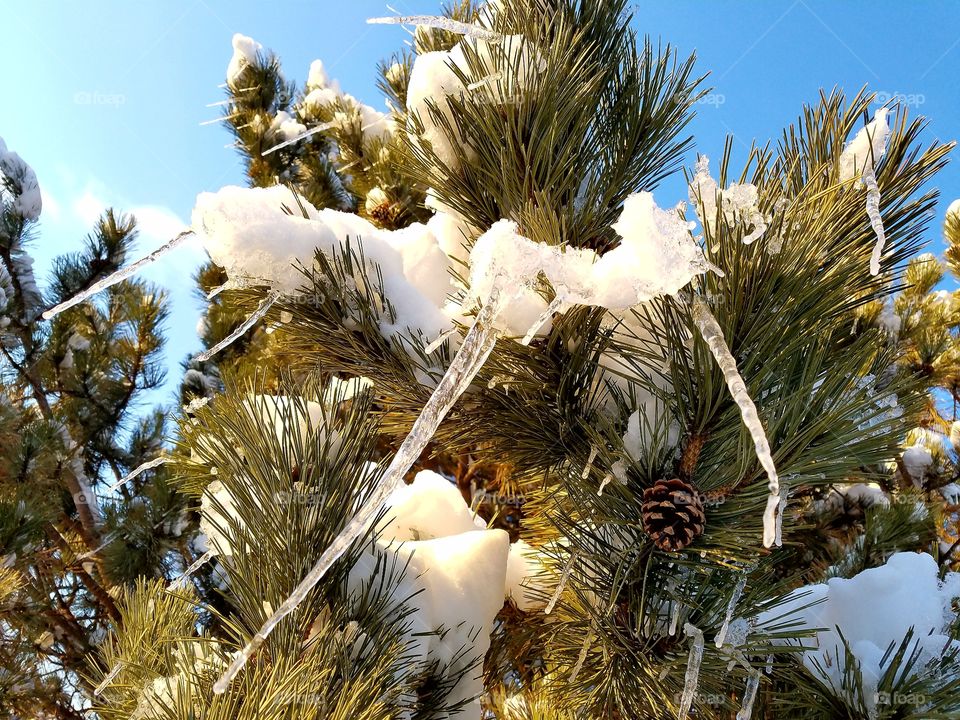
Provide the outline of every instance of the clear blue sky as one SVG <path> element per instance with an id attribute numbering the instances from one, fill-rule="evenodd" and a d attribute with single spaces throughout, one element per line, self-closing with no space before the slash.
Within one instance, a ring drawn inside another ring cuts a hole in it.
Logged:
<path id="1" fill-rule="evenodd" d="M 288 76 L 302 83 L 311 60 L 321 58 L 346 91 L 378 107 L 383 106 L 375 86 L 375 62 L 401 46 L 407 35 L 400 27 L 365 24 L 366 18 L 391 14 L 382 0 L 255 2 L 211 0 L 120 1 L 6 0 L 0 9 L 5 31 L 0 50 L 0 134 L 37 172 L 45 197 L 42 231 L 33 253 L 42 272 L 53 255 L 76 248 L 99 209 L 108 204 L 139 214 L 146 251 L 187 224 L 196 193 L 243 182 L 242 167 L 234 151 L 224 147 L 232 138 L 221 127 L 199 125 L 219 113 L 205 105 L 219 100 L 233 32 L 249 34 L 281 56 Z M 925 140 L 952 140 L 960 136 L 960 1 L 751 1 L 665 0 L 633 3 L 636 29 L 674 45 L 684 55 L 696 50 L 700 72 L 709 72 L 714 93 L 701 105 L 691 129 L 697 140 L 696 151 L 719 157 L 726 134 L 733 134 L 741 158 L 750 141 L 775 138 L 821 90 L 838 86 L 853 94 L 864 84 L 886 97 L 896 94 L 931 122 Z M 200 259 L 199 251 L 183 247 L 148 274 L 171 292 L 176 306 L 168 330 L 172 388 L 177 380 L 176 364 L 187 350 L 198 348 L 194 329 L 201 310 L 190 300 L 190 273 Z M 937 180 L 944 196 L 930 236 L 933 251 L 941 251 L 939 229 L 947 203 L 960 196 L 960 166 L 953 164 Z M 441 0 L 392 0 L 391 5 L 404 13 L 436 13 Z M 674 178 L 656 192 L 662 206 L 686 197 L 682 182 Z"/>

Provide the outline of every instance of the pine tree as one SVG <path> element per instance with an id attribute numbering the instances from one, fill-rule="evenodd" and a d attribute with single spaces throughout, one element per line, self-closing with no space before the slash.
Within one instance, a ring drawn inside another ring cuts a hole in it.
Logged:
<path id="1" fill-rule="evenodd" d="M 262 347 L 240 346 L 219 365 L 223 390 L 182 416 L 170 475 L 199 511 L 207 568 L 169 588 L 155 579 L 128 585 L 119 604 L 123 625 L 102 646 L 103 718 L 478 718 L 553 720 L 580 718 L 953 718 L 960 715 L 960 575 L 943 573 L 935 561 L 937 510 L 909 468 L 923 458 L 901 454 L 905 430 L 932 418 L 929 391 L 949 384 L 950 318 L 892 343 L 880 317 L 887 301 L 907 318 L 936 283 L 917 253 L 938 194 L 927 185 L 944 164 L 950 145 L 919 146 L 923 123 L 895 107 L 868 114 L 873 95 L 825 94 L 771 145 L 752 148 L 743 167 L 734 169 L 729 142 L 712 177 L 705 156 L 688 173 L 691 206 L 661 210 L 651 195 L 693 146 L 684 131 L 704 84 L 691 59 L 636 37 L 623 1 L 505 0 L 479 8 L 460 3 L 445 20 L 417 19 L 417 53 L 384 69 L 394 107 L 387 119 L 387 169 L 361 163 L 355 175 L 328 155 L 368 156 L 338 133 L 363 134 L 365 109 L 339 95 L 318 70 L 301 101 L 280 73 L 278 61 L 247 38 L 235 38 L 226 115 L 248 160 L 250 187 L 199 196 L 193 225 L 227 287 L 213 311 L 263 321 Z M 384 196 L 404 213 L 374 213 Z M 402 193 L 381 183 L 395 173 Z"/>
<path id="2" fill-rule="evenodd" d="M 96 300 L 42 322 L 43 311 L 83 290 L 123 266 L 137 236 L 135 218 L 106 210 L 78 251 L 56 258 L 45 290 L 35 278 L 29 244 L 37 240 L 42 205 L 35 171 L 0 141 L 0 372 L 4 381 L 0 402 L 0 616 L 0 705 L 11 717 L 80 718 L 92 695 L 90 656 L 122 616 L 116 599 L 121 587 L 139 577 L 163 577 L 183 565 L 176 560 L 186 542 L 186 497 L 174 489 L 164 468 L 153 469 L 109 491 L 105 490 L 161 449 L 166 431 L 164 411 L 136 407 L 141 395 L 163 383 L 161 329 L 168 312 L 164 292 L 143 281 L 131 280 L 114 286 Z"/>

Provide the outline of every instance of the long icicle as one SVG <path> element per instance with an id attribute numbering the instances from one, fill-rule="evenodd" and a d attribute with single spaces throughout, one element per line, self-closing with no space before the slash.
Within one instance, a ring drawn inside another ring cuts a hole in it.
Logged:
<path id="1" fill-rule="evenodd" d="M 120 269 L 95 283 L 80 293 L 46 311 L 42 315 L 43 319 L 49 320 L 66 310 L 85 301 L 103 290 L 116 284 L 134 275 L 142 268 L 152 263 L 184 242 L 194 232 L 190 230 L 185 230 L 169 241 L 141 259 Z"/>
<path id="2" fill-rule="evenodd" d="M 275 302 L 280 298 L 281 294 L 279 291 L 273 290 L 261 301 L 258 307 L 245 321 L 226 337 L 210 348 L 198 354 L 193 360 L 200 362 L 208 360 L 235 341 L 245 333 L 266 314 Z"/>
<path id="3" fill-rule="evenodd" d="M 528 346 L 542 326 L 563 306 L 564 301 L 559 295 L 554 299 L 534 322 L 521 341 L 521 345 Z"/>
<path id="4" fill-rule="evenodd" d="M 746 586 L 747 580 L 746 572 L 738 581 L 728 602 L 723 623 L 715 638 L 715 645 L 718 649 L 722 647 L 728 633 L 730 624 L 733 618 L 736 606 Z"/>
<path id="5" fill-rule="evenodd" d="M 735 403 L 739 407 L 744 424 L 753 440 L 758 460 L 768 476 L 768 486 L 769 496 L 763 518 L 763 541 L 764 547 L 770 548 L 776 540 L 775 523 L 780 500 L 779 478 L 772 456 L 772 452 L 756 407 L 737 368 L 735 359 L 730 351 L 718 322 L 704 302 L 696 296 L 692 304 L 692 318 L 720 368 Z"/>
<path id="6" fill-rule="evenodd" d="M 741 707 L 736 716 L 736 720 L 751 720 L 753 708 L 759 687 L 761 678 L 761 674 L 759 670 L 755 670 L 750 673 L 746 683 L 743 700 Z"/>
<path id="7" fill-rule="evenodd" d="M 692 636 L 693 640 L 690 649 L 684 681 L 684 686 L 679 709 L 679 720 L 686 720 L 693 703 L 699 681 L 699 676 L 704 648 L 704 637 L 702 631 L 687 622 L 684 626 L 684 633 L 688 636 Z"/>
<path id="8" fill-rule="evenodd" d="M 282 619 L 293 612 L 333 565 L 365 531 L 390 495 L 403 483 L 403 477 L 425 448 L 444 418 L 476 376 L 495 346 L 497 334 L 495 322 L 509 298 L 500 291 L 500 282 L 496 278 L 490 295 L 478 314 L 463 343 L 386 470 L 378 486 L 357 513 L 322 554 L 313 567 L 291 594 L 271 616 L 250 641 L 236 656 L 228 669 L 213 686 L 214 693 L 222 694 L 253 654 L 265 641 Z"/>
<path id="9" fill-rule="evenodd" d="M 118 661 L 111 669 L 109 673 L 105 676 L 99 685 L 95 688 L 93 693 L 95 697 L 99 696 L 116 677 L 122 669 L 123 661 Z"/>
<path id="10" fill-rule="evenodd" d="M 129 481 L 137 477 L 147 470 L 155 468 L 172 461 L 171 457 L 162 455 L 154 459 L 143 463 L 129 473 L 118 480 L 107 488 L 107 492 L 111 492 L 125 484 Z"/>
<path id="11" fill-rule="evenodd" d="M 495 43 L 502 41 L 502 35 L 474 24 L 466 23 L 442 16 L 416 15 L 395 17 L 397 16 L 369 18 L 367 24 L 393 24 L 422 26 L 440 29 L 453 33 Z"/>
<path id="12" fill-rule="evenodd" d="M 861 178 L 866 188 L 866 211 L 871 225 L 876 235 L 876 242 L 871 253 L 870 264 L 870 273 L 875 276 L 880 273 L 880 262 L 885 243 L 885 231 L 880 210 L 880 203 L 881 197 L 873 164 L 869 162 L 865 168 Z"/>

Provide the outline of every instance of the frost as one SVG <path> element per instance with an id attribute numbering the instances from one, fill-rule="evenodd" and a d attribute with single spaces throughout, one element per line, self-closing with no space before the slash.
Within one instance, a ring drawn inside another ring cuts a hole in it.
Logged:
<path id="1" fill-rule="evenodd" d="M 881 198 L 876 178 L 876 169 L 877 165 L 886 152 L 890 136 L 890 129 L 887 122 L 888 108 L 880 108 L 875 112 L 873 120 L 860 130 L 854 138 L 844 149 L 840 157 L 840 181 L 844 183 L 855 181 L 856 187 L 866 187 L 866 212 L 877 239 L 871 255 L 870 264 L 870 271 L 873 276 L 879 274 L 881 256 L 885 242 L 885 233 L 879 208 Z"/>
<path id="2" fill-rule="evenodd" d="M 207 361 L 241 337 L 256 324 L 259 320 L 263 318 L 276 301 L 282 296 L 278 291 L 273 290 L 261 301 L 256 310 L 252 313 L 236 328 L 228 335 L 213 346 L 195 356 L 194 361 L 199 362 Z"/>
<path id="3" fill-rule="evenodd" d="M 767 473 L 769 495 L 763 517 L 764 526 L 763 543 L 765 547 L 771 547 L 776 540 L 776 515 L 781 501 L 779 481 L 770 446 L 756 408 L 744 382 L 737 369 L 736 362 L 727 345 L 721 329 L 716 319 L 702 300 L 696 297 L 693 302 L 692 313 L 693 319 L 721 370 L 733 399 L 740 409 L 744 425 L 752 438 L 758 460 Z"/>
<path id="4" fill-rule="evenodd" d="M 718 649 L 722 647 L 727 636 L 736 606 L 746 586 L 747 580 L 747 576 L 745 573 L 738 581 L 735 586 L 727 605 L 725 616 L 722 625 L 715 638 L 715 645 Z"/>
<path id="5" fill-rule="evenodd" d="M 493 349 L 496 341 L 495 321 L 507 301 L 498 282 L 492 290 L 458 352 L 414 423 L 413 427 L 397 451 L 376 488 L 330 546 L 325 550 L 307 575 L 234 660 L 229 669 L 214 685 L 214 692 L 222 694 L 252 654 L 266 639 L 281 620 L 294 611 L 310 591 L 362 533 L 380 511 L 383 504 L 400 486 L 406 473 L 432 438 L 442 420 L 469 386 Z"/>
<path id="6" fill-rule="evenodd" d="M 684 720 L 688 717 L 695 695 L 699 681 L 699 675 L 704 649 L 704 637 L 702 631 L 687 622 L 684 626 L 684 634 L 692 639 L 684 681 L 684 686 L 680 702 L 679 719 Z"/>
<path id="7" fill-rule="evenodd" d="M 66 310 L 87 300 L 103 290 L 116 284 L 136 274 L 142 268 L 154 262 L 183 243 L 188 238 L 192 235 L 192 230 L 186 230 L 138 261 L 124 267 L 95 283 L 85 290 L 54 307 L 44 312 L 42 316 L 45 320 L 49 320 Z"/>
<path id="8" fill-rule="evenodd" d="M 748 183 L 730 183 L 726 190 L 721 190 L 716 180 L 711 177 L 709 170 L 709 157 L 700 155 L 695 167 L 695 173 L 689 186 L 689 196 L 696 209 L 703 226 L 708 229 L 711 236 L 716 237 L 717 233 L 718 209 L 723 221 L 728 225 L 734 226 L 740 223 L 746 226 L 752 226 L 752 230 L 742 238 L 743 243 L 749 244 L 761 237 L 768 227 L 767 219 L 759 209 L 758 189 L 755 185 Z"/>

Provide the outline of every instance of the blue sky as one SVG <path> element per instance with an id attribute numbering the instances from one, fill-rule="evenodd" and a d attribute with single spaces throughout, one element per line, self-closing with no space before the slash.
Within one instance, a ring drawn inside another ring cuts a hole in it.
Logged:
<path id="1" fill-rule="evenodd" d="M 4 3 L 2 13 L 6 31 L 0 47 L 0 136 L 36 170 L 45 196 L 41 232 L 33 250 L 41 273 L 52 256 L 75 248 L 100 210 L 110 205 L 139 215 L 145 252 L 187 225 L 196 193 L 244 181 L 239 156 L 225 147 L 232 139 L 220 126 L 201 126 L 219 112 L 205 105 L 222 99 L 222 84 L 233 32 L 247 33 L 281 56 L 288 76 L 302 83 L 311 60 L 321 58 L 346 91 L 378 107 L 383 105 L 375 86 L 375 62 L 402 46 L 406 33 L 396 26 L 366 25 L 366 18 L 391 14 L 382 0 L 255 2 L 207 0 L 167 0 L 160 2 L 35 0 Z M 823 88 L 843 87 L 850 95 L 866 84 L 885 98 L 894 96 L 931 121 L 924 141 L 955 139 L 960 133 L 960 94 L 956 90 L 960 67 L 960 2 L 754 0 L 632 2 L 637 30 L 674 45 L 682 55 L 697 51 L 699 72 L 709 72 L 713 93 L 700 104 L 691 129 L 698 151 L 717 158 L 729 133 L 735 137 L 735 158 L 743 158 L 751 141 L 774 139 Z M 171 292 L 175 307 L 168 328 L 172 388 L 177 382 L 176 364 L 188 350 L 198 349 L 195 328 L 201 310 L 190 298 L 190 274 L 202 257 L 195 247 L 183 247 L 146 274 Z M 930 237 L 933 251 L 942 251 L 939 230 L 947 204 L 960 196 L 960 166 L 953 164 L 936 181 L 944 194 Z M 404 13 L 436 13 L 440 0 L 392 0 L 391 5 Z M 681 179 L 673 178 L 656 192 L 661 207 L 686 197 Z"/>

